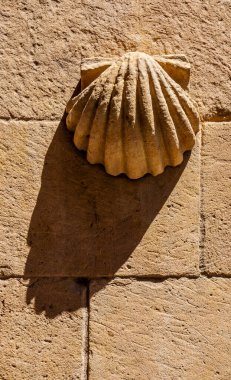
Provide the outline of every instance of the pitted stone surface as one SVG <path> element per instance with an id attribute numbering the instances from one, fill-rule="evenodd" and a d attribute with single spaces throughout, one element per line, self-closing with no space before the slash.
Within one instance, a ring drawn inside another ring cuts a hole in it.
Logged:
<path id="1" fill-rule="evenodd" d="M 200 184 L 200 147 L 199 140 L 190 157 L 186 154 L 184 163 L 176 169 L 167 168 L 164 174 L 155 178 L 148 176 L 133 183 L 125 177 L 112 178 L 99 166 L 91 167 L 83 154 L 76 150 L 61 118 L 80 77 L 80 64 L 83 58 L 97 56 L 106 57 L 118 57 L 129 51 L 140 51 L 149 54 L 185 54 L 192 65 L 189 94 L 197 104 L 201 118 L 208 121 L 230 120 L 231 110 L 230 73 L 230 22 L 231 2 L 227 0 L 165 0 L 29 0 L 0 0 L 1 45 L 0 50 L 0 118 L 10 121 L 0 121 L 0 214 L 0 274 L 4 279 L 0 280 L 0 380 L 86 380 L 176 380 L 231 380 L 231 315 L 231 278 L 211 278 L 158 280 L 153 277 L 170 276 L 199 276 L 199 261 L 204 275 L 231 276 L 230 218 L 230 123 L 206 123 L 203 136 L 203 158 Z M 132 279 L 99 280 L 91 283 L 88 301 L 83 280 L 75 277 L 106 277 L 115 275 L 137 277 Z M 201 235 L 199 220 L 199 200 L 201 200 Z M 145 276 L 152 277 L 152 281 L 144 280 Z M 29 280 L 18 278 L 24 274 Z M 202 253 L 199 257 L 199 239 Z"/>
<path id="2" fill-rule="evenodd" d="M 231 160 L 230 139 L 231 123 L 206 123 L 203 128 L 202 171 L 202 206 L 204 229 L 202 258 L 201 262 L 203 270 L 210 274 L 218 274 L 231 275 L 231 183 Z"/>
<path id="3" fill-rule="evenodd" d="M 93 282 L 91 286 L 90 335 L 90 364 L 89 379 L 99 380 L 103 379 L 130 380 L 136 379 L 143 380 L 150 379 L 173 380 L 177 379 L 188 380 L 208 379 L 229 380 L 231 372 L 230 356 L 231 352 L 231 327 L 230 323 L 231 313 L 231 283 L 229 279 L 215 279 L 200 278 L 195 280 L 191 279 L 174 279 L 161 282 L 121 280 L 115 280 L 108 284 L 104 281 Z"/>
<path id="4" fill-rule="evenodd" d="M 84 349 L 84 328 L 85 318 L 84 314 L 85 298 L 85 290 L 73 280 L 64 279 L 44 280 L 34 280 L 29 283 L 21 279 L 11 279 L 7 280 L 0 280 L 0 327 L 1 331 L 0 348 L 0 378 L 8 380 L 24 379 L 33 379 L 40 380 L 45 379 L 52 380 L 83 379 L 84 363 L 83 353 Z"/>
<path id="5" fill-rule="evenodd" d="M 47 119 L 61 117 L 66 103 L 70 97 L 79 79 L 79 66 L 82 57 L 103 56 L 121 56 L 124 52 L 137 50 L 152 54 L 183 53 L 187 55 L 192 65 L 191 86 L 192 97 L 197 101 L 201 115 L 205 118 L 212 118 L 218 115 L 224 116 L 230 113 L 231 96 L 230 91 L 230 1 L 222 0 L 210 0 L 182 1 L 144 0 L 96 0 L 93 5 L 91 0 L 78 1 L 74 0 L 57 1 L 53 0 L 28 1 L 22 0 L 15 2 L 8 0 L 0 0 L 1 34 L 2 38 L 0 68 L 1 72 L 0 117 L 7 117 Z"/>
<path id="6" fill-rule="evenodd" d="M 13 274 L 22 275 L 24 271 L 25 261 L 29 251 L 30 241 L 28 234 L 31 216 L 35 207 L 39 190 L 41 185 L 41 177 L 43 166 L 47 164 L 44 160 L 46 152 L 54 134 L 56 127 L 55 123 L 25 122 L 18 122 L 0 122 L 0 129 L 1 140 L 0 145 L 1 178 L 0 182 L 1 208 L 1 225 L 0 229 L 2 238 L 0 244 L 0 274 L 8 276 Z M 42 242 L 44 234 L 39 236 Z"/>
<path id="7" fill-rule="evenodd" d="M 5 276 L 13 274 L 30 276 L 84 276 L 91 277 L 121 275 L 156 275 L 160 276 L 167 275 L 198 274 L 199 258 L 199 143 L 193 150 L 190 157 L 186 155 L 183 164 L 176 168 L 167 168 L 163 174 L 156 177 L 148 176 L 136 181 L 132 181 L 122 176 L 115 178 L 106 174 L 103 168 L 98 165 L 90 165 L 82 154 L 75 149 L 70 132 L 66 131 L 65 125 L 61 123 L 57 128 L 56 122 L 1 122 L 1 161 L 3 165 L 1 184 L 2 205 L 1 248 L 1 274 Z"/>

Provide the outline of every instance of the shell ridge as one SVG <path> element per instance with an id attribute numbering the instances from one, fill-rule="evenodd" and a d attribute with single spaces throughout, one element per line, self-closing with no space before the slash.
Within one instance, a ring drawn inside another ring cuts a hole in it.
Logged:
<path id="1" fill-rule="evenodd" d="M 172 78 L 168 77 L 167 79 L 171 87 L 178 99 L 186 115 L 189 120 L 191 125 L 194 132 L 195 133 L 197 133 L 199 129 L 199 116 L 197 111 L 193 105 L 192 101 L 190 99 L 182 89 Z"/>
<path id="2" fill-rule="evenodd" d="M 164 156 L 165 157 L 164 166 L 168 165 L 170 161 L 170 159 L 167 147 L 165 141 L 164 134 L 162 128 L 162 126 L 163 120 L 161 120 L 160 115 L 156 90 L 153 80 L 152 72 L 149 64 L 147 61 L 147 66 L 149 70 L 149 84 L 152 94 L 153 92 L 152 99 L 152 104 L 153 114 L 156 120 L 156 133 L 158 133 L 162 151 L 163 152 L 162 157 L 162 161 Z"/>
<path id="3" fill-rule="evenodd" d="M 78 101 L 78 100 L 86 95 L 88 91 L 93 90 L 94 86 L 93 85 L 91 86 L 90 84 L 90 86 L 82 91 L 77 95 L 71 98 L 68 102 L 66 106 L 66 112 L 69 113 L 74 106 Z"/>
<path id="4" fill-rule="evenodd" d="M 92 98 L 93 92 L 90 97 L 88 99 L 85 105 L 80 118 L 76 127 L 74 135 L 74 143 L 78 149 L 83 150 L 87 150 L 88 146 L 88 142 L 90 134 L 92 122 L 94 119 L 96 111 L 96 104 L 98 99 L 94 99 L 93 96 Z"/>
<path id="5" fill-rule="evenodd" d="M 162 89 L 163 93 L 165 96 L 169 112 L 172 118 L 180 144 L 180 148 L 182 153 L 189 149 L 191 149 L 195 142 L 194 132 L 190 123 L 176 95 L 173 91 L 167 80 L 168 78 L 165 77 L 164 73 L 161 69 L 158 73 L 159 78 L 161 79 L 160 82 Z"/>
<path id="6" fill-rule="evenodd" d="M 93 86 L 88 88 L 88 91 L 84 92 L 85 93 L 82 92 L 75 97 L 69 100 L 69 101 L 66 108 L 66 112 L 68 112 L 67 119 L 66 117 L 67 128 L 72 131 L 74 132 L 81 116 L 83 110 L 87 101 L 87 96 L 89 96 L 89 92 L 91 94 L 94 88 Z"/>
<path id="7" fill-rule="evenodd" d="M 122 154 L 122 158 L 121 173 L 127 173 L 128 171 L 127 165 L 125 157 L 125 146 L 124 142 L 125 138 L 124 136 L 125 134 L 124 125 L 122 122 L 125 115 L 125 108 L 124 104 L 125 104 L 126 91 L 125 84 L 125 78 L 127 75 L 128 64 L 126 64 L 126 69 L 124 78 L 123 83 L 122 97 L 121 102 L 120 116 L 120 120 L 121 126 L 120 124 L 121 132 L 121 141 L 122 145 L 121 148 Z"/>
<path id="8" fill-rule="evenodd" d="M 137 72 L 137 77 L 136 96 L 136 119 L 135 123 L 139 132 L 141 139 L 142 148 L 144 156 L 144 164 L 146 167 L 146 172 L 150 172 L 149 162 L 148 158 L 146 141 L 145 140 L 145 130 L 141 126 L 142 121 L 140 115 L 142 115 L 142 110 L 140 106 L 141 106 L 139 99 L 142 98 L 139 96 L 140 92 L 140 80 L 139 76 L 140 72 L 139 63 L 139 59 L 136 60 Z M 145 174 L 144 172 L 143 175 Z"/>
<path id="9" fill-rule="evenodd" d="M 77 147 L 81 150 L 87 150 L 89 137 L 90 135 L 93 120 L 94 120 L 100 96 L 103 90 L 105 82 L 105 77 L 107 77 L 103 71 L 102 75 L 93 82 L 92 82 L 93 90 L 88 99 L 85 105 L 78 123 L 75 130 L 74 138 L 74 142 Z M 110 69 L 107 75 L 109 75 L 111 70 Z M 96 80 L 97 82 L 93 85 Z M 83 91 L 87 90 L 88 86 L 87 88 Z M 111 69 L 111 67 L 107 68 Z"/>
<path id="10" fill-rule="evenodd" d="M 106 132 L 105 142 L 104 161 L 107 172 L 112 175 L 118 175 L 126 171 L 124 159 L 123 129 L 123 125 L 122 121 L 123 117 L 123 100 L 125 95 L 124 80 L 124 76 L 126 72 L 127 66 L 127 62 L 123 62 L 119 68 L 112 94 L 109 107 L 108 126 Z M 116 152 L 115 145 L 115 140 L 117 145 L 117 150 Z M 115 125 L 115 121 L 117 121 L 117 126 Z M 118 110 L 118 105 L 119 107 L 119 113 Z"/>
<path id="11" fill-rule="evenodd" d="M 158 137 L 159 146 L 160 152 L 163 168 L 167 165 L 169 164 L 170 160 L 166 144 L 165 143 L 164 135 L 162 129 L 162 121 L 159 114 L 160 114 L 158 106 L 157 96 L 155 87 L 153 81 L 152 73 L 150 67 L 149 62 L 146 61 L 147 71 L 148 69 L 149 86 L 151 94 L 152 111 L 154 119 L 155 127 L 155 132 Z"/>
<path id="12" fill-rule="evenodd" d="M 166 151 L 168 155 L 168 165 L 175 165 L 176 159 L 179 155 L 179 142 L 171 116 L 169 113 L 168 107 L 165 99 L 162 93 L 161 87 L 159 83 L 157 72 L 158 70 L 158 66 L 156 62 L 150 64 L 149 61 L 149 66 L 151 73 L 155 90 L 156 98 L 156 102 L 158 106 L 159 110 L 159 114 L 161 119 L 161 130 Z"/>
<path id="13" fill-rule="evenodd" d="M 127 79 L 125 82 L 125 114 L 124 135 L 125 157 L 127 170 L 130 178 L 138 178 L 143 175 L 147 172 L 147 166 L 145 152 L 144 150 L 141 132 L 139 126 L 137 122 L 137 82 L 138 74 L 137 57 L 128 56 L 128 60 Z"/>
<path id="14" fill-rule="evenodd" d="M 88 144 L 88 148 L 87 157 L 90 163 L 99 163 L 104 164 L 104 157 L 106 134 L 106 129 L 109 117 L 109 112 L 111 99 L 113 95 L 113 90 L 118 72 L 118 67 L 115 66 L 114 70 L 112 70 L 112 77 L 108 77 L 105 83 L 99 99 L 99 101 L 95 116 L 93 121 L 90 135 Z"/>
<path id="15" fill-rule="evenodd" d="M 152 101 L 150 83 L 149 81 L 148 68 L 145 60 L 139 60 L 138 63 L 139 72 L 138 85 L 141 96 L 138 97 L 138 102 L 140 106 L 140 117 L 143 128 L 141 128 L 144 143 L 144 147 L 146 155 L 146 159 L 149 172 L 156 175 L 161 173 L 164 169 L 163 161 L 160 146 L 160 137 L 158 134 L 158 128 L 155 127 L 155 119 L 153 109 L 153 105 Z"/>
<path id="16" fill-rule="evenodd" d="M 142 86 L 140 77 L 141 75 L 142 77 L 142 70 L 140 69 L 139 60 L 137 62 L 138 70 L 140 74 L 140 76 L 138 75 L 137 84 L 136 95 L 137 109 L 136 114 L 138 124 L 139 122 L 139 127 L 141 135 L 142 135 L 143 149 L 145 153 L 145 158 L 146 162 L 147 172 L 151 172 L 151 169 L 148 157 L 149 157 L 147 144 L 146 143 L 146 133 L 145 128 L 141 128 L 140 126 L 141 122 L 144 126 L 144 123 L 142 123 L 142 117 L 144 106 L 142 101 L 141 101 L 143 93 L 142 88 Z M 138 95 L 141 94 L 141 96 Z"/>

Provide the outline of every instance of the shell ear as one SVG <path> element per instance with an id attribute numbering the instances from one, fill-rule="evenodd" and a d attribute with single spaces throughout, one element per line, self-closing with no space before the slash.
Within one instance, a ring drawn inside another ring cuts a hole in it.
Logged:
<path id="1" fill-rule="evenodd" d="M 180 84 L 183 89 L 187 89 L 189 81 L 190 75 L 190 64 L 187 59 L 185 55 L 163 55 L 159 56 L 159 55 L 152 56 L 168 74 L 168 75 L 172 77 L 173 80 L 179 84 Z"/>
<path id="2" fill-rule="evenodd" d="M 89 58 L 87 59 L 83 59 L 81 63 L 81 91 L 83 90 L 90 84 L 104 71 L 116 60 L 112 58 L 105 59 L 107 58 Z"/>

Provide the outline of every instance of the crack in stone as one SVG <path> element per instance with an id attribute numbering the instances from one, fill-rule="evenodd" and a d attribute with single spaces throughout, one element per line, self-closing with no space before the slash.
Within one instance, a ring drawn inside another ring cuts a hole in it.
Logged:
<path id="1" fill-rule="evenodd" d="M 134 275 L 106 277 L 79 278 L 68 276 L 62 276 L 61 279 L 75 279 L 77 283 L 83 284 L 89 284 L 86 285 L 87 289 L 87 293 L 86 298 L 87 298 L 86 307 L 89 308 L 90 306 L 89 301 L 90 297 L 89 296 L 89 289 L 88 289 L 90 282 L 95 281 L 107 281 L 108 283 L 116 279 L 121 280 L 126 280 L 128 279 L 136 281 L 149 281 L 158 283 L 166 281 L 170 279 L 174 279 L 179 280 L 184 278 L 185 279 L 194 280 L 200 278 L 231 278 L 231 273 L 229 274 L 222 273 L 216 274 L 218 273 L 212 273 L 202 272 L 198 275 L 190 275 L 186 274 L 176 275 L 156 275 L 138 276 Z M 0 277 L 0 280 L 4 281 L 10 279 L 27 280 L 28 278 L 23 276 L 15 275 L 7 275 L 9 276 Z M 44 276 L 46 277 L 30 277 L 31 282 L 34 278 L 35 281 L 39 280 L 50 279 L 55 279 L 55 276 L 49 276 L 51 277 Z M 24 285 L 26 284 L 21 284 Z"/>
<path id="2" fill-rule="evenodd" d="M 25 117 L 8 117 L 0 116 L 0 121 L 20 121 L 18 122 L 25 121 L 30 121 L 53 122 L 60 122 L 61 118 L 55 118 L 45 119 L 41 118 Z M 231 120 L 231 114 L 226 114 L 228 115 L 214 115 L 209 117 L 209 116 L 202 117 L 201 122 L 202 123 L 210 123 L 215 122 L 219 123 L 224 122 L 230 122 Z"/>
<path id="3" fill-rule="evenodd" d="M 203 136 L 204 136 L 203 132 L 203 128 L 201 128 L 201 140 L 200 169 L 200 226 L 199 247 L 199 268 L 202 274 L 205 270 L 204 252 L 205 236 L 206 232 L 205 225 L 204 204 L 204 175 L 203 171 L 204 167 L 203 152 L 203 145 L 204 147 L 203 140 Z"/>
<path id="4" fill-rule="evenodd" d="M 227 122 L 231 121 L 231 114 L 226 114 L 228 115 L 214 115 L 210 117 L 206 117 L 206 115 L 203 119 L 202 117 L 202 122 L 207 122 L 205 123 L 212 122 Z"/>
<path id="5" fill-rule="evenodd" d="M 81 285 L 85 287 L 85 305 L 83 311 L 83 318 L 82 339 L 82 369 L 81 380 L 88 380 L 89 378 L 89 332 L 90 310 L 90 301 L 89 292 L 90 282 L 88 279 L 82 278 L 76 278 L 76 282 Z"/>

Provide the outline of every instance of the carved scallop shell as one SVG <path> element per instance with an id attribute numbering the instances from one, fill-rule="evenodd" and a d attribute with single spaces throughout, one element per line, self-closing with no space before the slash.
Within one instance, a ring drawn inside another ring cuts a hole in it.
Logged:
<path id="1" fill-rule="evenodd" d="M 87 151 L 87 160 L 92 164 L 100 163 L 104 165 L 107 172 L 114 176 L 124 173 L 131 179 L 137 179 L 150 172 L 154 176 L 163 172 L 166 166 L 178 166 L 182 161 L 184 152 L 192 149 L 195 142 L 195 135 L 199 127 L 199 118 L 198 114 L 184 89 L 188 83 L 190 66 L 184 56 L 150 56 L 144 53 L 132 52 L 124 55 L 118 59 L 98 59 L 86 60 L 82 63 L 81 72 L 82 90 L 80 94 L 69 101 L 67 105 L 67 128 L 74 132 L 74 143 L 78 149 Z"/>

